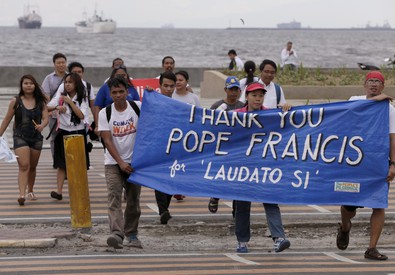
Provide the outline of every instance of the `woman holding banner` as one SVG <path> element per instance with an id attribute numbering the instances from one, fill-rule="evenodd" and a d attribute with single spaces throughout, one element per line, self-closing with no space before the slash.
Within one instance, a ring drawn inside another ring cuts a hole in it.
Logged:
<path id="1" fill-rule="evenodd" d="M 250 239 L 250 220 L 251 202 L 247 201 L 236 201 L 235 222 L 235 232 L 238 243 L 236 251 L 239 253 L 248 253 L 248 243 Z M 274 243 L 274 248 L 275 252 L 280 252 L 290 247 L 290 241 L 286 239 L 281 217 L 280 207 L 276 204 L 263 203 L 270 233 Z M 266 93 L 265 87 L 259 82 L 250 83 L 246 88 L 246 104 L 243 108 L 235 110 L 237 112 L 254 112 L 267 109 L 267 108 L 263 106 L 264 97 Z M 290 109 L 290 105 L 286 105 L 282 110 L 286 111 Z"/>

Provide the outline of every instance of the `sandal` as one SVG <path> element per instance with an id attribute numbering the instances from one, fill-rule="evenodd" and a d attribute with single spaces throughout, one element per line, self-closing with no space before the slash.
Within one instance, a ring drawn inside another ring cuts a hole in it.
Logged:
<path id="1" fill-rule="evenodd" d="M 368 248 L 365 253 L 364 256 L 366 259 L 381 260 L 387 260 L 388 258 L 387 256 L 380 253 L 379 252 L 376 248 Z"/>
<path id="2" fill-rule="evenodd" d="M 31 200 L 37 200 L 37 198 L 33 192 L 29 192 L 31 193 L 28 193 L 28 199 Z"/>
<path id="3" fill-rule="evenodd" d="M 209 205 L 208 203 L 208 208 L 211 213 L 216 213 L 218 209 L 218 202 L 219 200 L 215 198 L 210 198 Z"/>
<path id="4" fill-rule="evenodd" d="M 17 200 L 20 206 L 23 206 L 25 202 L 25 198 L 23 197 L 19 197 Z"/>
<path id="5" fill-rule="evenodd" d="M 341 250 L 345 250 L 348 246 L 349 242 L 349 235 L 352 225 L 350 220 L 350 224 L 349 229 L 347 232 L 344 232 L 342 229 L 341 223 L 339 223 L 339 226 L 336 239 L 337 248 Z"/>

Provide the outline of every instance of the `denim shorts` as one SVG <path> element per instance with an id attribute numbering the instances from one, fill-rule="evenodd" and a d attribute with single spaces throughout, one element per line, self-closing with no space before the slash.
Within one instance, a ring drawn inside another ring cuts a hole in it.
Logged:
<path id="1" fill-rule="evenodd" d="M 14 135 L 13 138 L 14 146 L 14 150 L 18 148 L 26 146 L 32 149 L 37 150 L 42 150 L 43 144 L 43 140 L 42 136 L 34 137 L 33 138 L 23 137 L 18 135 Z"/>

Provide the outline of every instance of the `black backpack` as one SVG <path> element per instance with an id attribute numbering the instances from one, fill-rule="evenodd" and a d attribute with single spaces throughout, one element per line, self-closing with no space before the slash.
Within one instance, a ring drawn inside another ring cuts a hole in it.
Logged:
<path id="1" fill-rule="evenodd" d="M 133 109 L 138 117 L 140 116 L 140 110 L 136 103 L 134 101 L 130 100 L 128 100 L 128 101 L 130 105 Z M 113 104 L 111 104 L 106 107 L 106 114 L 107 120 L 109 123 L 111 116 L 111 111 L 112 113 L 111 105 Z"/>

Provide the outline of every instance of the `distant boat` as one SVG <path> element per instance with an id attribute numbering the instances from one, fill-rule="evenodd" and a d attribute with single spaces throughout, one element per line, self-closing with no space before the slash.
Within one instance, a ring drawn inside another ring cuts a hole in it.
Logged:
<path id="1" fill-rule="evenodd" d="M 301 29 L 301 23 L 294 20 L 291 22 L 285 23 L 281 23 L 277 24 L 277 28 L 280 29 Z"/>
<path id="2" fill-rule="evenodd" d="M 111 34 L 115 32 L 116 28 L 116 22 L 111 19 L 103 19 L 103 17 L 98 15 L 95 9 L 94 15 L 91 17 L 85 20 L 75 23 L 76 29 L 78 33 L 107 33 Z"/>
<path id="3" fill-rule="evenodd" d="M 42 19 L 40 15 L 34 10 L 30 11 L 30 8 L 34 6 L 27 5 L 24 9 L 24 15 L 18 18 L 19 28 L 22 29 L 40 29 L 42 24 Z"/>
<path id="4" fill-rule="evenodd" d="M 386 22 L 382 25 L 377 25 L 377 24 L 374 26 L 370 25 L 370 23 L 367 24 L 365 28 L 368 29 L 391 29 L 391 27 L 389 23 L 387 22 L 389 21 L 384 21 Z"/>

